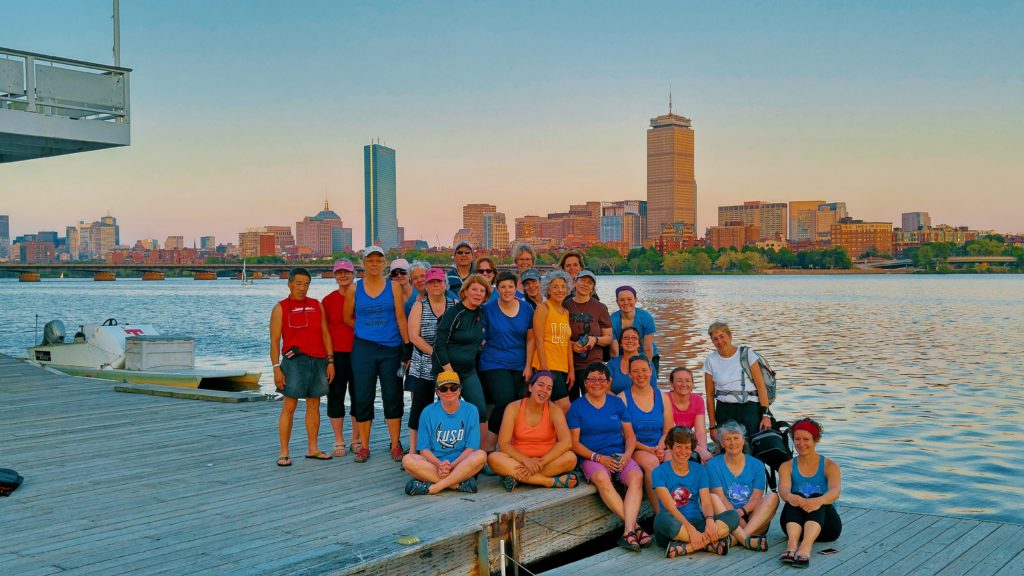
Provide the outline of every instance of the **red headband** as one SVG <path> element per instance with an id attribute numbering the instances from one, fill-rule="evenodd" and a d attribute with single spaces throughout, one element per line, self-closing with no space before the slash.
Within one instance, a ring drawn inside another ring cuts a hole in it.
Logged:
<path id="1" fill-rule="evenodd" d="M 811 434 L 814 440 L 816 441 L 820 440 L 821 434 L 820 428 L 812 422 L 808 420 L 800 420 L 792 426 L 792 431 L 794 432 L 802 430 Z"/>

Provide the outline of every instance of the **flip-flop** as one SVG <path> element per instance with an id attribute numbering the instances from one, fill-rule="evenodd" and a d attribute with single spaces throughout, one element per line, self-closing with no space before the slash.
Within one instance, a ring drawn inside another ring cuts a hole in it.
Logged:
<path id="1" fill-rule="evenodd" d="M 779 560 L 784 563 L 793 564 L 796 553 L 796 550 L 786 550 L 779 556 Z"/>
<path id="2" fill-rule="evenodd" d="M 344 441 L 339 443 L 337 441 L 333 446 L 332 456 L 337 457 L 344 457 L 347 453 Z"/>
<path id="3" fill-rule="evenodd" d="M 333 458 L 331 455 L 327 454 L 321 450 L 319 450 L 313 454 L 308 454 L 303 457 L 308 459 L 323 460 L 329 460 Z"/>
<path id="4" fill-rule="evenodd" d="M 809 567 L 809 561 L 810 559 L 809 555 L 795 554 L 793 558 L 792 565 L 797 568 L 805 568 Z"/>
<path id="5" fill-rule="evenodd" d="M 279 456 L 277 462 L 277 466 L 284 467 L 291 466 L 292 464 L 291 460 L 289 456 Z"/>

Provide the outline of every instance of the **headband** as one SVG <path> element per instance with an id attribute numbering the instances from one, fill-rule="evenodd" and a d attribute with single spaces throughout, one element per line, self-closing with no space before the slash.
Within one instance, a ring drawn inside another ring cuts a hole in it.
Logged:
<path id="1" fill-rule="evenodd" d="M 632 293 L 636 298 L 637 294 L 635 289 L 631 286 L 627 285 L 624 285 L 617 288 L 615 292 L 616 296 L 623 291 L 628 291 Z"/>
<path id="2" fill-rule="evenodd" d="M 819 426 L 810 420 L 801 420 L 792 425 L 791 429 L 794 433 L 801 430 L 810 433 L 815 441 L 820 440 L 821 434 L 821 430 Z"/>
<path id="3" fill-rule="evenodd" d="M 553 381 L 554 379 L 553 373 L 547 370 L 539 370 L 534 373 L 529 382 L 530 386 L 534 383 L 541 377 L 545 376 Z"/>

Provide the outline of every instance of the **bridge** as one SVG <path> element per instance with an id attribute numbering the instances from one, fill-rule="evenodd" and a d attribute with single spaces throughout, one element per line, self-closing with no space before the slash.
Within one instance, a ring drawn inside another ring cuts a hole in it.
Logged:
<path id="1" fill-rule="evenodd" d="M 866 269 L 887 269 L 910 268 L 914 267 L 914 262 L 909 259 L 891 259 L 869 258 L 861 261 L 855 261 L 854 264 L 857 268 Z"/>

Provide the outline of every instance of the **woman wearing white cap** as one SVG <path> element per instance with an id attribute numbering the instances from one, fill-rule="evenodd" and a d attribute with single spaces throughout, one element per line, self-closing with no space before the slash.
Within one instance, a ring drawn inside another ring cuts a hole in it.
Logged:
<path id="1" fill-rule="evenodd" d="M 351 407 L 354 400 L 354 385 L 352 380 L 351 355 L 354 336 L 352 327 L 344 322 L 344 306 L 347 292 L 356 277 L 353 263 L 346 259 L 338 259 L 333 266 L 333 272 L 339 288 L 324 297 L 322 303 L 334 350 L 335 376 L 329 383 L 328 396 L 328 415 L 335 438 L 332 455 L 340 457 L 346 455 L 345 439 L 343 430 L 345 413 L 344 399 L 347 391 Z M 356 446 L 361 444 L 356 431 L 356 420 L 353 413 L 352 420 L 352 450 L 357 451 Z"/>
<path id="2" fill-rule="evenodd" d="M 345 321 L 355 329 L 352 356 L 352 368 L 356 394 L 353 409 L 357 422 L 357 431 L 362 443 L 355 456 L 355 462 L 366 462 L 370 456 L 369 441 L 378 378 L 380 382 L 384 413 L 390 438 L 392 459 L 400 462 L 404 452 L 400 439 L 401 420 L 404 410 L 402 383 L 398 375 L 402 359 L 403 347 L 409 340 L 403 305 L 404 299 L 401 288 L 384 275 L 385 252 L 378 246 L 369 246 L 363 253 L 364 278 L 348 289 L 345 301 Z"/>

